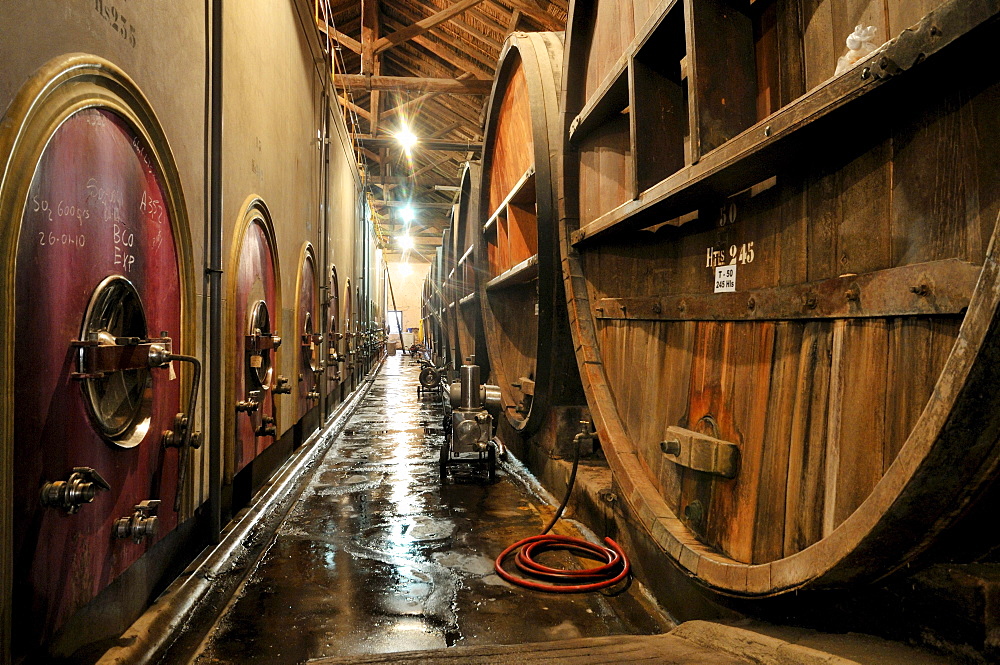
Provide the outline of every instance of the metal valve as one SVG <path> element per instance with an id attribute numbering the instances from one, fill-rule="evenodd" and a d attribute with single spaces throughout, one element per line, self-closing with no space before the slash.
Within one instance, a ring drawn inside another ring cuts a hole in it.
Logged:
<path id="1" fill-rule="evenodd" d="M 158 517 L 152 514 L 157 509 L 161 502 L 160 500 L 150 499 L 134 506 L 133 515 L 116 519 L 113 526 L 113 537 L 117 539 L 124 539 L 131 538 L 136 544 L 140 544 L 146 537 L 154 538 L 158 528 Z"/>
<path id="2" fill-rule="evenodd" d="M 187 415 L 183 413 L 179 413 L 175 415 L 174 426 L 172 430 L 166 430 L 162 433 L 161 440 L 162 446 L 166 448 L 172 447 L 176 447 L 180 448 L 184 445 L 185 435 L 189 426 L 189 419 Z M 191 433 L 189 443 L 190 447 L 194 449 L 200 448 L 202 442 L 201 433 L 196 431 Z M 237 408 L 239 411 L 239 404 Z"/>
<path id="3" fill-rule="evenodd" d="M 40 499 L 43 506 L 63 509 L 69 514 L 75 514 L 83 504 L 92 502 L 99 491 L 111 489 L 110 485 L 105 481 L 95 469 L 88 467 L 75 467 L 67 480 L 63 481 L 46 482 L 42 487 L 40 493 Z"/>
<path id="4" fill-rule="evenodd" d="M 259 399 L 252 397 L 250 399 L 238 401 L 235 406 L 237 412 L 244 412 L 249 413 L 257 411 L 260 405 Z"/>
<path id="5" fill-rule="evenodd" d="M 291 394 L 291 388 L 289 380 L 283 376 L 277 376 L 276 384 L 272 391 L 274 395 L 283 394 Z"/>
<path id="6" fill-rule="evenodd" d="M 316 400 L 320 399 L 320 394 L 319 392 L 314 390 L 307 393 L 306 397 L 310 400 Z"/>
<path id="7" fill-rule="evenodd" d="M 276 428 L 276 421 L 274 417 L 266 415 L 262 417 L 262 425 L 256 429 L 255 435 L 263 437 L 264 436 L 276 437 L 277 433 Z"/>

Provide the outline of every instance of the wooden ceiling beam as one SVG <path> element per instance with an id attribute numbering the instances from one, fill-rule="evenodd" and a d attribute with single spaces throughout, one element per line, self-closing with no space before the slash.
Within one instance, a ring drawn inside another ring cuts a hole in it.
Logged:
<path id="1" fill-rule="evenodd" d="M 504 33 L 505 29 L 505 26 L 494 19 L 477 8 L 475 8 L 470 10 L 470 14 L 487 25 L 500 33 Z"/>
<path id="2" fill-rule="evenodd" d="M 443 44 L 431 39 L 426 35 L 419 35 L 414 37 L 412 41 L 453 66 L 462 70 L 473 74 L 482 79 L 493 79 L 495 63 L 492 59 L 488 62 L 484 61 L 477 62 L 451 51 Z M 477 59 L 474 51 L 470 50 L 467 54 Z M 402 13 L 397 6 L 397 12 Z"/>
<path id="3" fill-rule="evenodd" d="M 530 0 L 506 0 L 515 10 L 519 9 L 523 13 L 535 20 L 548 30 L 559 31 L 565 29 L 565 25 L 555 17 Z"/>
<path id="4" fill-rule="evenodd" d="M 456 18 L 450 22 L 454 25 L 474 38 L 479 40 L 491 47 L 497 50 L 498 54 L 502 47 L 502 43 L 496 40 L 466 23 L 460 19 Z"/>
<path id="5" fill-rule="evenodd" d="M 388 35 L 379 39 L 374 46 L 376 53 L 380 53 L 399 44 L 414 38 L 426 32 L 432 28 L 451 19 L 455 16 L 480 3 L 485 0 L 459 0 L 459 1 L 429 17 L 419 20 Z"/>
<path id="6" fill-rule="evenodd" d="M 381 28 L 379 10 L 379 0 L 361 0 L 361 75 L 366 76 L 379 76 L 381 72 L 381 61 L 376 52 L 375 45 L 380 36 Z M 370 119 L 370 130 L 371 134 L 377 134 L 381 102 L 379 89 L 371 89 L 369 107 Z"/>
<path id="7" fill-rule="evenodd" d="M 388 207 L 404 207 L 411 206 L 414 208 L 441 209 L 451 209 L 452 203 L 428 202 L 417 202 L 390 200 L 374 200 L 373 204 Z"/>
<path id="8" fill-rule="evenodd" d="M 360 42 L 332 27 L 320 21 L 317 25 L 320 31 L 325 33 L 341 46 L 342 46 L 357 54 L 361 54 L 362 51 Z"/>
<path id="9" fill-rule="evenodd" d="M 367 90 L 371 91 L 386 90 L 432 92 L 468 95 L 488 95 L 492 87 L 492 80 L 465 79 L 422 78 L 414 77 L 350 75 L 336 75 L 335 80 L 336 87 L 355 90 Z"/>
<path id="10" fill-rule="evenodd" d="M 486 102 L 484 97 L 475 104 L 467 97 L 451 96 L 446 105 L 442 99 L 433 100 L 434 108 L 428 107 L 428 111 L 439 115 L 443 112 L 466 121 L 472 133 L 478 136 L 481 123 L 479 118 Z M 407 61 L 393 60 L 393 67 L 403 72 L 414 74 L 419 74 Z M 439 71 L 444 70 L 440 67 Z"/>
<path id="11" fill-rule="evenodd" d="M 400 113 L 413 106 L 418 105 L 430 99 L 440 93 L 432 92 L 422 94 L 417 97 L 396 106 L 385 111 L 383 115 L 383 119 L 387 119 Z"/>
<path id="12" fill-rule="evenodd" d="M 374 75 L 375 50 L 374 45 L 378 37 L 379 25 L 378 4 L 379 0 L 361 0 L 362 13 L 361 30 L 361 75 Z"/>
<path id="13" fill-rule="evenodd" d="M 345 97 L 338 95 L 338 99 L 343 107 L 347 110 L 352 111 L 369 122 L 371 122 L 371 113 Z"/>
<path id="14" fill-rule="evenodd" d="M 423 139 L 418 142 L 414 150 L 433 151 L 440 151 L 460 153 L 472 152 L 477 153 L 482 151 L 482 142 L 454 141 L 429 139 Z M 382 136 L 378 137 L 358 137 L 358 142 L 365 147 L 371 148 L 393 148 L 398 146 L 397 140 L 393 137 Z"/>

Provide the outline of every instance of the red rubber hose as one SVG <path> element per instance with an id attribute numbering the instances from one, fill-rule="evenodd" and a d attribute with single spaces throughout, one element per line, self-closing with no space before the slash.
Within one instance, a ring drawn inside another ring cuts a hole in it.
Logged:
<path id="1" fill-rule="evenodd" d="M 630 563 L 619 545 L 610 538 L 605 538 L 608 548 L 578 538 L 548 534 L 529 537 L 512 544 L 499 555 L 495 562 L 495 570 L 500 577 L 512 584 L 534 590 L 557 593 L 573 593 L 594 591 L 614 586 L 626 578 L 630 571 Z M 565 550 L 583 557 L 604 562 L 603 565 L 579 570 L 567 570 L 554 568 L 540 564 L 535 557 L 545 552 L 555 550 Z M 515 557 L 515 565 L 523 574 L 533 576 L 537 581 L 509 573 L 503 567 L 504 560 L 516 550 L 520 550 Z"/>

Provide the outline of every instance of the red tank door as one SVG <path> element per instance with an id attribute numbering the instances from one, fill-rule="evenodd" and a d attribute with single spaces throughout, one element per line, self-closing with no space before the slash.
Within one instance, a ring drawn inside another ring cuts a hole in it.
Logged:
<path id="1" fill-rule="evenodd" d="M 327 368 L 325 373 L 328 383 L 328 395 L 336 395 L 341 381 L 343 357 L 343 351 L 341 343 L 343 335 L 340 329 L 340 322 L 341 318 L 340 307 L 339 283 L 336 266 L 330 265 L 329 297 L 329 316 L 326 339 L 327 349 Z M 339 396 L 334 399 L 339 400 Z"/>
<path id="2" fill-rule="evenodd" d="M 299 347 L 297 417 L 302 418 L 320 399 L 319 386 L 324 367 L 322 360 L 321 349 L 324 336 L 321 331 L 322 327 L 318 305 L 317 285 L 314 252 L 311 244 L 306 244 L 303 250 L 297 282 L 298 288 L 296 311 L 297 329 Z"/>
<path id="3" fill-rule="evenodd" d="M 277 414 L 274 401 L 276 395 L 290 390 L 285 381 L 278 376 L 277 354 L 282 341 L 279 333 L 280 311 L 275 237 L 269 214 L 262 200 L 254 198 L 245 205 L 234 249 L 232 277 L 232 303 L 230 328 L 233 342 L 232 367 L 233 396 L 232 407 L 235 413 L 235 435 L 231 469 L 234 474 L 241 470 L 274 441 L 278 433 Z"/>
<path id="4" fill-rule="evenodd" d="M 20 229 L 16 250 L 14 372 L 14 590 L 16 653 L 24 653 L 48 641 L 75 611 L 94 597 L 177 524 L 178 452 L 160 445 L 163 432 L 174 428 L 175 415 L 182 410 L 180 366 L 154 367 L 153 352 L 183 352 L 182 314 L 188 246 L 177 174 L 161 133 L 140 94 L 123 75 L 107 63 L 76 58 L 76 68 L 60 71 L 63 84 L 86 74 L 71 95 L 60 95 L 58 83 L 48 89 L 25 119 L 22 130 L 33 137 L 34 146 L 12 156 L 29 185 L 17 195 L 5 188 L 5 208 L 19 207 Z M 94 99 L 80 103 L 92 87 Z"/>

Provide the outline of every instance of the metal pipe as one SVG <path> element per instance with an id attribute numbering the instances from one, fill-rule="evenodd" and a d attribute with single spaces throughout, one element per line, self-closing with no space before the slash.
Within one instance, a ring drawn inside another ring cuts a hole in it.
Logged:
<path id="1" fill-rule="evenodd" d="M 480 373 L 478 365 L 461 365 L 461 379 L 462 409 L 467 410 L 475 410 L 481 408 L 480 379 Z"/>
<path id="2" fill-rule="evenodd" d="M 209 0 L 211 32 L 210 79 L 210 171 L 209 260 L 207 268 L 209 283 L 209 381 L 210 385 L 208 411 L 209 423 L 209 537 L 212 544 L 218 544 L 222 527 L 222 466 L 223 452 L 222 415 L 223 411 L 222 320 L 222 263 L 223 167 L 222 163 L 223 97 L 223 0 Z"/>

